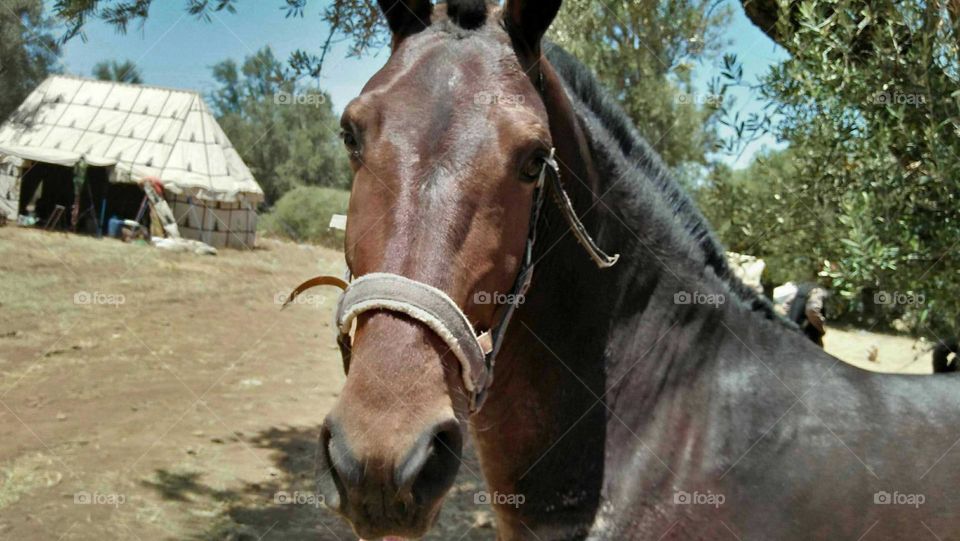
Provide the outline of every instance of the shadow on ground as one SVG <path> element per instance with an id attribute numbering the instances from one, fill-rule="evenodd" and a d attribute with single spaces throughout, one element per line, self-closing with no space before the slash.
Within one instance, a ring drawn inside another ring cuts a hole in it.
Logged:
<path id="1" fill-rule="evenodd" d="M 211 516 L 200 516 L 193 524 L 198 532 L 192 538 L 197 541 L 298 540 L 357 540 L 356 536 L 345 522 L 312 500 L 314 460 L 318 429 L 290 428 L 271 428 L 244 440 L 250 446 L 269 450 L 278 473 L 267 483 L 243 483 L 239 487 L 221 490 L 203 483 L 204 472 L 172 472 L 164 469 L 156 470 L 154 479 L 142 483 L 168 502 L 183 502 L 195 509 L 220 509 Z M 474 503 L 474 496 L 482 487 L 482 481 L 477 479 L 480 469 L 472 448 L 468 448 L 457 481 L 448 498 L 437 525 L 424 540 L 487 541 L 494 539 L 493 516 L 489 507 Z"/>

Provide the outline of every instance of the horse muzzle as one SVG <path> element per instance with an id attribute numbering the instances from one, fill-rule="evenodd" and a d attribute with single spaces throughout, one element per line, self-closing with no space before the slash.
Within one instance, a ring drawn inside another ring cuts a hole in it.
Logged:
<path id="1" fill-rule="evenodd" d="M 360 539 L 417 538 L 423 536 L 432 526 L 438 514 L 443 498 L 454 482 L 461 461 L 463 433 L 455 418 L 426 427 L 406 450 L 392 457 L 381 452 L 359 454 L 351 447 L 334 414 L 327 418 L 321 434 L 317 462 L 317 490 L 326 505 L 349 521 Z"/>

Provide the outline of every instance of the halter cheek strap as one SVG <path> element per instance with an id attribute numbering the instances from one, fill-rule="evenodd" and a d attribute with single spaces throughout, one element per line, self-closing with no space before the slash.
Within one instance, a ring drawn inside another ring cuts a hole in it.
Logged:
<path id="1" fill-rule="evenodd" d="M 350 331 L 354 320 L 362 313 L 373 310 L 384 310 L 402 314 L 424 324 L 445 342 L 460 363 L 464 385 L 469 397 L 471 413 L 481 408 L 493 379 L 495 359 L 517 305 L 516 300 L 526 293 L 531 283 L 534 266 L 532 258 L 537 228 L 547 189 L 552 189 L 555 201 L 574 235 L 599 268 L 606 268 L 615 264 L 620 256 L 609 256 L 598 248 L 581 223 L 560 183 L 559 169 L 551 151 L 550 157 L 544 159 L 544 167 L 536 184 L 525 249 L 520 268 L 508 299 L 514 300 L 500 309 L 497 321 L 488 331 L 478 334 L 461 308 L 444 292 L 428 284 L 390 273 L 370 273 L 348 282 L 339 278 L 328 276 L 315 277 L 297 287 L 286 300 L 284 308 L 300 294 L 310 288 L 323 285 L 332 285 L 344 290 L 338 302 L 336 315 L 337 339 L 343 359 L 345 372 L 349 371 L 352 349 Z"/>

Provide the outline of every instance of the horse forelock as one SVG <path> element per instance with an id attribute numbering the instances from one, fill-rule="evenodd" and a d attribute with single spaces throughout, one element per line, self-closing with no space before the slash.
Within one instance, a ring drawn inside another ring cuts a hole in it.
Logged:
<path id="1" fill-rule="evenodd" d="M 447 15 L 450 20 L 462 28 L 468 30 L 472 30 L 484 25 L 486 21 L 488 12 L 488 2 L 485 0 L 451 0 L 447 2 Z"/>

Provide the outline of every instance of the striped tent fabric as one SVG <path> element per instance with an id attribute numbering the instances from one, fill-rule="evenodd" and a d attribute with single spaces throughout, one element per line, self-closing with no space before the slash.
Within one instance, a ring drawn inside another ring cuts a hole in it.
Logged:
<path id="1" fill-rule="evenodd" d="M 5 214 L 15 207 L 17 175 L 35 162 L 71 167 L 81 161 L 90 166 L 110 168 L 110 182 L 140 184 L 147 179 L 158 179 L 171 206 L 175 209 L 186 236 L 218 246 L 252 247 L 255 240 L 256 205 L 263 201 L 263 191 L 220 126 L 200 94 L 190 91 L 55 75 L 45 80 L 0 127 L 0 196 Z"/>

